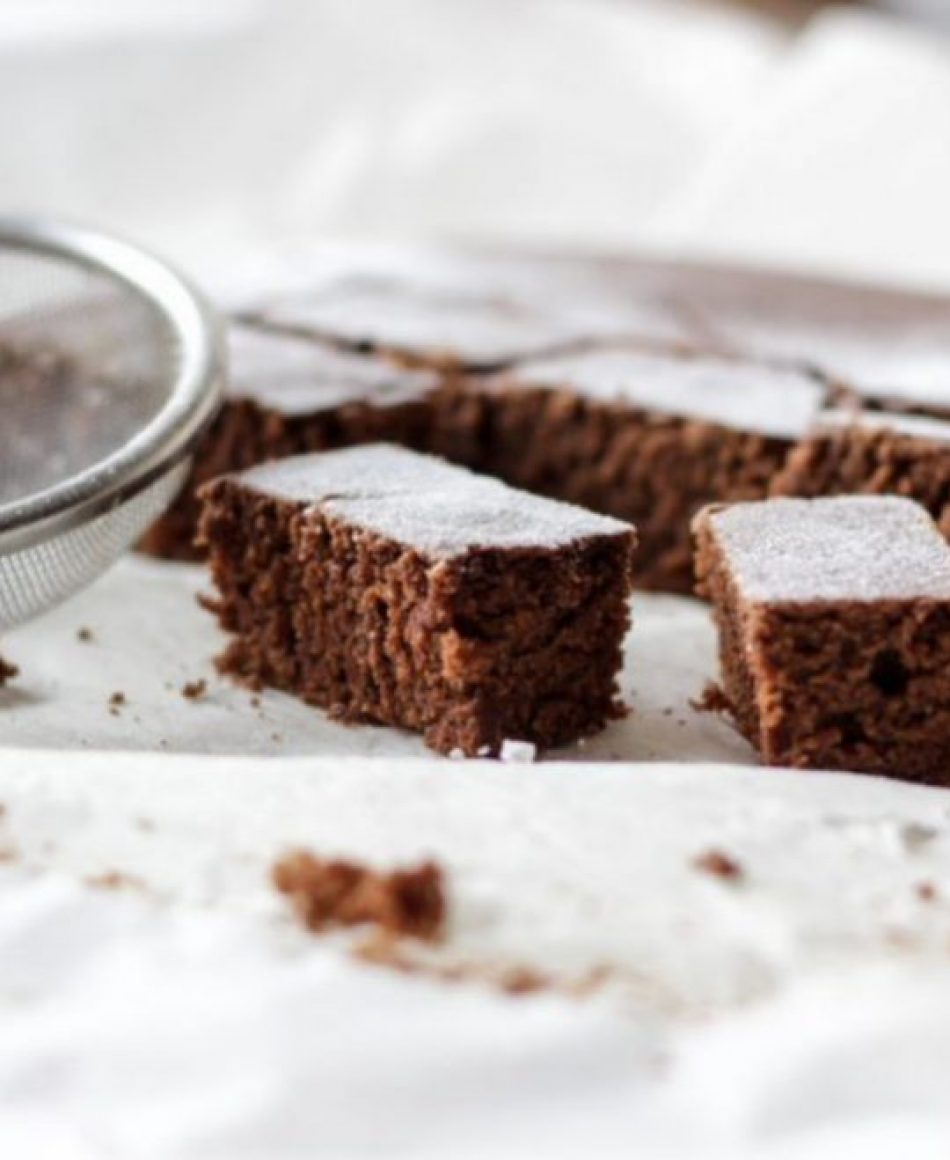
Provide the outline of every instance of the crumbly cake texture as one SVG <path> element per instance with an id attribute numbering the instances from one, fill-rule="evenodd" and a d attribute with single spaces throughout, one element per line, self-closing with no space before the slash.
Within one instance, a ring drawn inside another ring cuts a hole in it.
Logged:
<path id="1" fill-rule="evenodd" d="M 431 860 L 414 866 L 383 872 L 353 861 L 324 859 L 306 851 L 296 851 L 279 860 L 272 869 L 272 880 L 277 890 L 287 896 L 300 921 L 312 932 L 320 933 L 332 928 L 371 925 L 389 935 L 436 941 L 443 933 L 447 916 L 447 903 L 443 870 Z"/>
<path id="2" fill-rule="evenodd" d="M 496 379 L 484 393 L 479 466 L 513 485 L 605 512 L 634 523 L 638 529 L 637 586 L 687 594 L 693 587 L 690 518 L 708 502 L 763 499 L 792 446 L 811 426 L 824 400 L 824 388 L 808 374 L 715 358 L 652 353 L 613 343 L 559 358 L 527 363 Z"/>
<path id="3" fill-rule="evenodd" d="M 344 720 L 374 722 L 418 731 L 436 752 L 497 756 L 507 738 L 549 748 L 597 731 L 621 712 L 616 683 L 626 631 L 635 534 L 630 525 L 512 489 L 441 461 L 386 444 L 275 461 L 204 487 L 201 531 L 220 598 L 209 604 L 235 639 L 218 663 L 221 670 L 254 685 L 269 685 L 291 692 Z"/>
<path id="4" fill-rule="evenodd" d="M 407 370 L 377 359 L 342 351 L 302 338 L 235 323 L 229 330 L 230 387 L 223 408 L 198 447 L 190 476 L 174 506 L 148 531 L 140 544 L 141 550 L 161 557 L 188 561 L 202 558 L 195 539 L 200 508 L 196 491 L 208 480 L 277 458 L 386 438 L 415 448 L 425 445 L 429 411 L 428 397 L 440 380 L 431 372 Z"/>
<path id="5" fill-rule="evenodd" d="M 711 600 L 718 629 L 724 691 L 737 723 L 768 765 L 886 774 L 910 780 L 950 785 L 950 550 L 925 510 L 910 500 L 894 497 L 855 496 L 809 500 L 785 499 L 704 509 L 694 522 L 700 592 Z"/>
<path id="6" fill-rule="evenodd" d="M 849 494 L 890 494 L 914 499 L 928 510 L 946 537 L 950 538 L 950 423 L 917 416 L 835 409 L 822 414 L 812 433 L 792 450 L 782 471 L 775 478 L 771 491 L 776 496 L 816 497 Z"/>

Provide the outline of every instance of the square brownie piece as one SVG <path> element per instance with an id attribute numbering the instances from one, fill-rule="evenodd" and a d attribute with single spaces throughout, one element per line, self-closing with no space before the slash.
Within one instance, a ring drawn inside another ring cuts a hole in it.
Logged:
<path id="1" fill-rule="evenodd" d="M 218 663 L 221 670 L 249 682 L 284 689 L 346 721 L 368 721 L 420 731 L 428 745 L 439 752 L 497 756 L 505 739 L 526 740 L 544 748 L 565 744 L 597 730 L 620 713 L 616 682 L 627 624 L 635 530 L 616 520 L 522 493 L 439 460 L 392 446 L 379 444 L 276 461 L 204 486 L 201 531 L 220 598 L 210 605 L 234 640 Z"/>
<path id="2" fill-rule="evenodd" d="M 950 422 L 916 415 L 858 411 L 845 407 L 822 412 L 812 432 L 790 454 L 785 466 L 773 482 L 772 495 L 806 498 L 847 494 L 899 495 L 915 500 L 927 509 L 945 536 L 950 536 Z"/>
<path id="3" fill-rule="evenodd" d="M 707 508 L 696 518 L 697 569 L 701 591 L 712 601 L 719 634 L 723 689 L 740 728 L 769 765 L 875 773 L 950 785 L 950 550 L 925 510 L 910 500 L 894 497 L 855 496 L 809 500 L 789 499 Z"/>
<path id="4" fill-rule="evenodd" d="M 380 359 L 332 348 L 317 341 L 234 322 L 228 332 L 230 379 L 222 409 L 195 451 L 192 470 L 176 503 L 149 531 L 139 545 L 141 551 L 168 559 L 197 560 L 202 556 L 194 543 L 200 507 L 195 492 L 208 480 L 276 458 L 384 439 L 419 448 L 425 444 L 429 420 L 429 396 L 440 384 L 434 372 L 404 369 Z"/>
<path id="5" fill-rule="evenodd" d="M 495 379 L 482 390 L 487 411 L 480 469 L 524 489 L 579 504 L 634 523 L 638 531 L 637 583 L 639 587 L 684 593 L 693 591 L 690 519 L 704 503 L 765 498 L 773 475 L 783 466 L 791 446 L 810 429 L 824 401 L 825 388 L 808 374 L 715 356 L 651 352 L 628 344 L 606 343 L 567 355 L 523 363 Z"/>

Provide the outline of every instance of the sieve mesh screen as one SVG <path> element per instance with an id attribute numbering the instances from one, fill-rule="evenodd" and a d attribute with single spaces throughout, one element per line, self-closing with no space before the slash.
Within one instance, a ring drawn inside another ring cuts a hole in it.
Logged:
<path id="1" fill-rule="evenodd" d="M 29 618 L 95 577 L 135 541 L 172 500 L 184 476 L 186 454 L 213 410 L 218 374 L 212 321 L 185 285 L 152 258 L 102 236 L 75 230 L 75 252 L 71 249 L 72 231 L 66 226 L 35 246 L 11 235 L 10 223 L 0 223 L 0 630 Z M 25 516 L 38 510 L 41 534 L 30 535 Z"/>

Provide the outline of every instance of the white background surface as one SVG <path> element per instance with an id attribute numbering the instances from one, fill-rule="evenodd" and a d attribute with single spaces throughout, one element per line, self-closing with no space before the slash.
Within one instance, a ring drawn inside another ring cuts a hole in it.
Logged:
<path id="1" fill-rule="evenodd" d="M 342 731 L 284 698 L 269 696 L 255 713 L 244 695 L 213 684 L 208 702 L 184 703 L 178 686 L 207 672 L 214 632 L 191 604 L 196 574 L 130 560 L 78 601 L 4 642 L 25 675 L 0 701 L 0 841 L 19 858 L 0 866 L 0 1143 L 4 1155 L 38 1157 L 558 1157 L 947 1155 L 950 1064 L 950 807 L 945 793 L 850 777 L 809 777 L 694 763 L 699 755 L 744 764 L 749 754 L 727 728 L 685 705 L 711 671 L 711 636 L 702 611 L 671 599 L 641 600 L 627 676 L 638 714 L 576 754 L 611 763 L 494 767 L 420 760 L 418 742 L 376 730 Z M 0 4 L 0 207 L 61 212 L 127 230 L 202 271 L 240 254 L 314 233 L 462 237 L 732 254 L 950 288 L 950 51 L 932 38 L 852 15 L 829 15 L 793 41 L 762 20 L 674 3 L 597 0 L 319 0 L 313 3 L 32 3 Z M 339 947 L 299 936 L 266 884 L 265 867 L 288 843 L 381 861 L 436 852 L 449 865 L 456 915 L 445 956 L 543 964 L 572 976 L 608 958 L 623 978 L 593 1001 L 506 999 L 477 986 L 447 988 L 355 968 Z M 712 843 L 741 857 L 748 879 L 736 888 L 700 876 L 689 863 Z M 94 892 L 83 878 L 111 868 L 139 876 L 145 891 Z M 104 702 L 115 687 L 129 693 L 129 706 L 112 718 Z M 935 883 L 938 900 L 922 903 L 915 886 Z M 81 624 L 95 629 L 93 645 L 74 640 Z"/>

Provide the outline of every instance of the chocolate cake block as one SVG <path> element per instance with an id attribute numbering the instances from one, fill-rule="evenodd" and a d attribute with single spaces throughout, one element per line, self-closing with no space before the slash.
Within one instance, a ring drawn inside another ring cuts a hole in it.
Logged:
<path id="1" fill-rule="evenodd" d="M 479 468 L 514 485 L 629 520 L 638 528 L 637 584 L 641 587 L 684 593 L 692 592 L 691 516 L 707 502 L 757 499 L 766 496 L 772 476 L 781 468 L 790 448 L 811 426 L 823 403 L 824 388 L 807 374 L 710 356 L 683 357 L 612 344 L 545 360 L 528 362 L 494 379 L 485 389 L 487 415 L 483 421 Z"/>
<path id="2" fill-rule="evenodd" d="M 202 555 L 194 544 L 199 511 L 196 493 L 201 484 L 217 476 L 290 455 L 384 439 L 416 446 L 424 445 L 428 419 L 428 395 L 438 386 L 438 378 L 430 372 L 401 369 L 381 360 L 333 349 L 320 343 L 235 323 L 229 330 L 230 380 L 225 404 L 196 451 L 191 475 L 174 506 L 145 534 L 140 549 L 163 558 L 197 560 Z"/>
<path id="3" fill-rule="evenodd" d="M 855 496 L 809 500 L 789 499 L 707 508 L 695 520 L 700 591 L 711 600 L 719 632 L 723 688 L 737 723 L 768 765 L 885 774 L 910 780 L 950 784 L 950 549 L 925 510 L 911 500 L 895 497 Z"/>
<path id="4" fill-rule="evenodd" d="M 779 496 L 818 497 L 845 494 L 892 494 L 914 499 L 928 510 L 946 537 L 950 535 L 950 423 L 912 415 L 834 409 L 821 413 L 812 433 L 791 452 L 784 468 L 773 481 L 772 494 Z"/>
<path id="5" fill-rule="evenodd" d="M 446 287 L 394 278 L 353 277 L 318 287 L 315 291 L 293 293 L 243 315 L 246 321 L 340 346 L 345 350 L 383 355 L 403 366 L 432 368 L 447 372 L 495 370 L 518 360 L 561 350 L 591 338 L 597 329 L 592 320 L 562 309 L 550 309 L 484 285 Z"/>
<path id="6" fill-rule="evenodd" d="M 565 744 L 597 730 L 620 713 L 616 682 L 627 624 L 635 530 L 621 522 L 523 493 L 435 459 L 381 444 L 280 460 L 204 486 L 201 528 L 220 599 L 209 604 L 233 639 L 218 668 L 256 686 L 269 685 L 292 693 L 345 721 L 364 721 L 416 729 L 437 752 L 496 755 L 507 738 L 547 747 Z"/>

